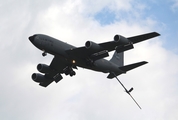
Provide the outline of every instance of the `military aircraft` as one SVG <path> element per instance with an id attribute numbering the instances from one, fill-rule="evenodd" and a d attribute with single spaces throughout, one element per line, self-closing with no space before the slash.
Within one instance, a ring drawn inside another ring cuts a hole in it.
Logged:
<path id="1" fill-rule="evenodd" d="M 128 65 L 124 65 L 124 51 L 126 51 L 134 48 L 133 44 L 152 38 L 160 35 L 160 34 L 156 32 L 152 32 L 150 33 L 144 34 L 132 37 L 127 38 L 120 35 L 115 35 L 113 40 L 108 42 L 100 43 L 96 43 L 91 41 L 87 41 L 83 47 L 78 47 L 78 48 L 61 41 L 49 36 L 41 34 L 36 34 L 32 36 L 29 37 L 29 39 L 34 46 L 43 51 L 42 56 L 46 56 L 47 54 L 48 53 L 54 55 L 54 57 L 50 65 L 42 64 L 38 64 L 37 66 L 37 70 L 41 73 L 34 73 L 32 74 L 32 78 L 35 82 L 39 83 L 40 86 L 46 87 L 51 83 L 54 81 L 57 83 L 63 78 L 61 74 L 70 75 L 71 77 L 75 75 L 77 73 L 73 70 L 78 68 L 76 67 L 80 67 L 96 71 L 110 74 L 106 77 L 110 79 L 115 78 L 119 81 L 119 82 L 124 88 L 127 94 L 128 93 L 131 97 L 130 92 L 134 89 L 127 90 L 117 77 L 117 76 L 142 65 L 146 64 L 148 62 L 144 61 Z M 109 56 L 109 52 L 113 51 L 115 50 L 114 54 L 110 60 L 108 60 L 104 59 L 104 58 Z M 141 108 L 138 104 L 137 105 Z M 42 73 L 44 74 L 39 74 Z"/>

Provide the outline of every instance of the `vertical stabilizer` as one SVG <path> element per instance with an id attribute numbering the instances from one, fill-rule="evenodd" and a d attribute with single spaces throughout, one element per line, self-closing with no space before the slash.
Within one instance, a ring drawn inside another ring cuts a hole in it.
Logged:
<path id="1" fill-rule="evenodd" d="M 124 66 L 124 52 L 117 53 L 116 50 L 113 56 L 110 61 L 111 62 L 115 64 L 119 67 Z"/>

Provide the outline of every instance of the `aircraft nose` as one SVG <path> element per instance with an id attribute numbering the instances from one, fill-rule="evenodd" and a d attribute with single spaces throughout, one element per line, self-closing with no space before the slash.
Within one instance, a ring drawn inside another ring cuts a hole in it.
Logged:
<path id="1" fill-rule="evenodd" d="M 36 36 L 37 35 L 32 35 L 34 36 L 30 36 L 29 39 L 32 43 L 33 43 Z"/>

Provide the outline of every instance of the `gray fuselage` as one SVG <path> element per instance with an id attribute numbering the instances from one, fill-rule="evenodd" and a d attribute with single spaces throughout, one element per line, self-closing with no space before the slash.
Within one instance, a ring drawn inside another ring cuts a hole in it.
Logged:
<path id="1" fill-rule="evenodd" d="M 34 40 L 32 41 L 31 41 L 35 46 L 41 50 L 51 54 L 55 56 L 60 56 L 62 60 L 63 59 L 64 59 L 68 61 L 68 64 L 75 64 L 77 66 L 88 69 L 101 72 L 107 73 L 111 72 L 118 73 L 122 72 L 118 67 L 117 65 L 105 59 L 99 59 L 95 61 L 94 61 L 92 66 L 90 66 L 86 64 L 87 60 L 84 58 L 78 58 L 77 56 L 73 55 L 72 56 L 66 53 L 67 50 L 71 50 L 77 48 L 69 44 L 63 42 L 54 38 L 50 37 L 46 35 L 39 34 L 35 34 L 34 36 Z M 75 60 L 75 63 L 72 62 Z"/>

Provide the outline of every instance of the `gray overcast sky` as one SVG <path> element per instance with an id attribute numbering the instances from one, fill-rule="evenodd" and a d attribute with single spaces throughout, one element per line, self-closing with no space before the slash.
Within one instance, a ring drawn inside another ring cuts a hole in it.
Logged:
<path id="1" fill-rule="evenodd" d="M 117 120 L 119 119 L 124 120 L 128 119 L 137 120 L 178 120 L 178 80 L 178 54 L 177 43 L 178 31 L 177 26 L 178 0 L 167 0 L 159 1 L 149 0 L 146 2 L 139 0 L 99 0 L 95 1 L 83 0 L 38 0 L 34 1 L 28 0 L 9 0 L 3 1 L 1 0 L 0 5 L 0 34 L 1 42 L 0 46 L 1 54 L 1 67 L 0 71 L 1 75 L 0 86 L 0 119 L 5 120 L 13 119 L 20 120 L 50 120 L 48 119 L 56 120 L 60 119 L 65 120 L 96 120 L 100 119 L 105 120 Z M 31 74 L 37 72 L 36 67 L 38 63 L 43 63 L 50 64 L 53 56 L 42 57 L 41 51 L 36 48 L 29 42 L 28 37 L 34 34 L 39 33 L 46 34 L 59 39 L 76 46 L 84 46 L 85 42 L 89 40 L 99 43 L 113 40 L 114 34 L 119 34 L 128 37 L 154 31 L 159 32 L 162 36 L 142 43 L 136 44 L 134 49 L 125 53 L 125 64 L 128 64 L 144 60 L 149 62 L 149 64 L 129 72 L 125 75 L 118 76 L 127 88 L 134 87 L 132 94 L 139 103 L 143 109 L 139 109 L 115 79 L 111 80 L 106 79 L 108 74 L 98 73 L 81 68 L 76 71 L 77 75 L 73 77 L 63 75 L 64 79 L 57 84 L 53 83 L 48 88 L 43 88 L 39 86 L 31 80 Z"/>

